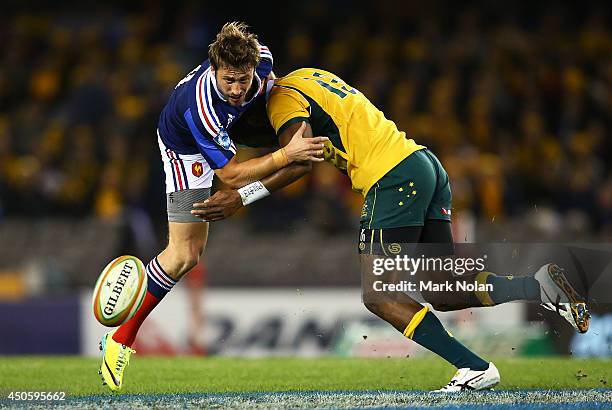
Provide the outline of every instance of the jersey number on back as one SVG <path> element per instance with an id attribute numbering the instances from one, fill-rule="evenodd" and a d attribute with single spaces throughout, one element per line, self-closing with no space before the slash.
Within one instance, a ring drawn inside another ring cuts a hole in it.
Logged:
<path id="1" fill-rule="evenodd" d="M 179 81 L 175 87 L 175 89 L 179 87 L 181 85 L 189 81 L 196 73 L 199 69 L 200 69 L 201 65 L 199 65 L 195 68 L 183 78 L 183 79 Z"/>
<path id="2" fill-rule="evenodd" d="M 314 79 L 308 78 L 307 79 L 316 81 L 319 85 L 337 95 L 341 98 L 345 98 L 349 94 L 357 94 L 357 90 L 349 86 L 341 80 L 337 78 L 327 76 L 317 72 L 312 73 Z"/>

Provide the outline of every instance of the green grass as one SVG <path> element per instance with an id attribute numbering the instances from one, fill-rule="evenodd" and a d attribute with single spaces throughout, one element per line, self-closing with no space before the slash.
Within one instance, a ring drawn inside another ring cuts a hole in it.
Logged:
<path id="1" fill-rule="evenodd" d="M 139 357 L 135 355 L 127 372 L 122 393 L 195 393 L 218 392 L 261 392 L 327 390 L 426 390 L 440 387 L 452 377 L 453 368 L 438 358 L 400 359 L 348 359 L 338 358 L 306 359 L 284 358 L 263 359 L 178 357 L 162 358 Z M 9 391 L 65 391 L 69 397 L 103 394 L 109 391 L 101 385 L 97 370 L 99 363 L 97 359 L 74 357 L 33 357 L 0 357 L 0 392 L 3 399 Z M 502 382 L 498 389 L 574 389 L 605 388 L 612 384 L 612 360 L 585 360 L 558 358 L 512 358 L 494 360 L 502 375 Z"/>

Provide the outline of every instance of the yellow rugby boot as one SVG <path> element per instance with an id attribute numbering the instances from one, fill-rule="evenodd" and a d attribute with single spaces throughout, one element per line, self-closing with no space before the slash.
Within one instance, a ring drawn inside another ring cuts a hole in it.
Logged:
<path id="1" fill-rule="evenodd" d="M 121 389 L 125 369 L 128 366 L 131 354 L 136 351 L 113 340 L 112 335 L 114 330 L 105 334 L 100 341 L 99 347 L 102 352 L 102 362 L 98 373 L 101 375 L 103 384 L 108 386 L 113 392 Z"/>

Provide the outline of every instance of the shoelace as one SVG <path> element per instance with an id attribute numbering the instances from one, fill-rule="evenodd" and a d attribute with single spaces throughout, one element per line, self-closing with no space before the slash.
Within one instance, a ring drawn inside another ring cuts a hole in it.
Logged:
<path id="1" fill-rule="evenodd" d="M 456 379 L 452 379 L 450 382 L 441 389 L 442 390 L 448 389 L 454 386 L 457 382 L 457 380 Z"/>
<path id="2" fill-rule="evenodd" d="M 116 372 L 121 373 L 126 365 L 130 354 L 136 352 L 130 348 L 126 346 L 122 345 L 120 351 L 119 356 L 117 360 L 116 367 Z"/>
<path id="3" fill-rule="evenodd" d="M 566 304 L 560 303 L 554 304 L 556 303 L 542 303 L 541 306 L 547 310 L 559 313 L 561 311 L 566 311 L 568 310 Z"/>

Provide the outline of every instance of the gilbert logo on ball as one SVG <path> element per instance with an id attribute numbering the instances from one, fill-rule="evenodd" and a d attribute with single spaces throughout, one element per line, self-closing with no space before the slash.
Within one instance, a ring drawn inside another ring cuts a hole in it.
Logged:
<path id="1" fill-rule="evenodd" d="M 94 316 L 101 324 L 110 327 L 118 326 L 131 318 L 143 302 L 147 288 L 147 277 L 144 265 L 138 258 L 128 255 L 123 255 L 110 262 L 101 273 L 96 283 L 92 300 Z"/>

